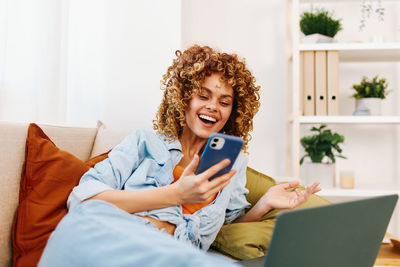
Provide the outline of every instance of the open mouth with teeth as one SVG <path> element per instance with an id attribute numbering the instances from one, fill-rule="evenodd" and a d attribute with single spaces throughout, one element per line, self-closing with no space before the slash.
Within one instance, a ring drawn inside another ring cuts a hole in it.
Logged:
<path id="1" fill-rule="evenodd" d="M 212 125 L 218 121 L 214 118 L 206 115 L 199 114 L 201 115 L 198 116 L 201 121 L 207 124 Z"/>

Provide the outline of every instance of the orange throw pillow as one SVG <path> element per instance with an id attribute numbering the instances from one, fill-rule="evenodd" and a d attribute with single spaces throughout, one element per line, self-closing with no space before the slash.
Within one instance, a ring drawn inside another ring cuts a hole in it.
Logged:
<path id="1" fill-rule="evenodd" d="M 14 266 L 37 266 L 39 260 L 48 239 L 50 235 L 60 221 L 67 212 L 66 202 L 68 197 L 74 186 L 78 184 L 80 179 L 83 174 L 97 163 L 107 158 L 108 153 L 102 154 L 84 162 L 74 156 L 68 152 L 61 150 L 54 144 L 38 125 L 32 123 L 29 126 L 26 144 L 26 157 L 24 167 L 22 173 L 19 197 L 19 204 L 17 209 L 13 227 L 13 262 Z"/>

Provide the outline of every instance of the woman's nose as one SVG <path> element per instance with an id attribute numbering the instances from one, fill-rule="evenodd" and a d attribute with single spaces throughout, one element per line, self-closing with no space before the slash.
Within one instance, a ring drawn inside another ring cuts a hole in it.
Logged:
<path id="1" fill-rule="evenodd" d="M 216 110 L 216 106 L 215 101 L 209 101 L 206 106 L 206 109 L 211 110 Z"/>

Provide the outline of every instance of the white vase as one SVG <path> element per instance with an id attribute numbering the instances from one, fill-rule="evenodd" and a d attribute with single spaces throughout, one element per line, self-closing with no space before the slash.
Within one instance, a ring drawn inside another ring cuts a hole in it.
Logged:
<path id="1" fill-rule="evenodd" d="M 302 164 L 300 173 L 302 182 L 303 182 L 305 187 L 319 180 L 321 189 L 328 188 L 334 188 L 336 183 L 336 177 L 335 164 L 331 163 L 318 163 L 306 162 Z"/>
<path id="2" fill-rule="evenodd" d="M 377 116 L 381 115 L 381 107 L 382 99 L 380 98 L 362 98 L 360 99 L 356 99 L 356 109 L 353 114 L 354 115 L 368 115 Z"/>
<path id="3" fill-rule="evenodd" d="M 331 37 L 327 36 L 317 33 L 309 35 L 303 35 L 302 39 L 302 43 L 330 43 L 334 42 L 334 39 Z"/>

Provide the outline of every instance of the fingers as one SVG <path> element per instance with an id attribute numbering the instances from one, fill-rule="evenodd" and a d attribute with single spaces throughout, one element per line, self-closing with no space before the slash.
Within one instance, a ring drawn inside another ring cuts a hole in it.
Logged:
<path id="1" fill-rule="evenodd" d="M 227 186 L 230 182 L 231 177 L 236 173 L 236 170 L 231 169 L 228 173 L 227 173 L 218 177 L 217 177 L 211 181 L 206 180 L 202 182 L 204 187 L 203 186 L 204 192 L 204 200 L 202 201 L 208 201 L 215 197 L 215 194 L 222 190 L 225 186 Z"/>
<path id="2" fill-rule="evenodd" d="M 214 190 L 217 192 L 221 190 L 223 188 L 228 184 L 229 184 L 230 180 L 232 177 L 236 172 L 236 170 L 232 169 L 227 173 L 218 177 L 215 178 L 208 183 L 210 190 Z"/>
<path id="3" fill-rule="evenodd" d="M 320 182 L 315 182 L 310 186 L 308 186 L 306 190 L 310 195 L 320 191 L 322 189 L 320 188 L 319 187 Z"/>
<path id="4" fill-rule="evenodd" d="M 184 176 L 191 174 L 194 174 L 197 168 L 199 161 L 199 156 L 196 154 L 193 158 L 191 162 L 189 164 L 184 170 L 182 174 Z"/>
<path id="5" fill-rule="evenodd" d="M 192 203 L 203 202 L 211 197 L 215 196 L 215 194 L 229 184 L 231 177 L 237 172 L 234 170 L 232 170 L 227 173 L 220 176 L 210 181 L 208 179 L 224 168 L 230 164 L 230 160 L 224 160 L 213 166 L 199 175 L 195 175 L 195 171 L 199 163 L 199 159 L 198 155 L 195 155 L 192 160 L 183 172 L 179 180 L 175 184 L 180 186 L 181 190 L 183 196 L 181 198 L 183 202 L 181 203 Z"/>
<path id="6" fill-rule="evenodd" d="M 319 186 L 320 182 L 316 182 L 306 188 L 306 190 L 302 191 L 295 189 L 295 191 L 297 199 L 298 204 L 301 204 L 307 201 L 310 195 L 311 195 L 321 190 L 318 186 Z"/>
<path id="7" fill-rule="evenodd" d="M 318 182 L 314 182 L 312 185 L 308 186 L 307 186 L 306 190 L 302 191 L 303 197 L 304 195 L 305 200 L 307 200 L 309 196 L 315 193 L 320 191 L 322 189 L 318 187 L 320 183 Z M 297 189 L 296 190 L 297 192 Z"/>
<path id="8" fill-rule="evenodd" d="M 308 197 L 308 195 L 305 191 L 301 191 L 297 189 L 295 189 L 296 197 L 296 201 L 294 202 L 296 202 L 294 206 L 295 208 L 298 204 L 299 205 L 306 201 Z"/>
<path id="9" fill-rule="evenodd" d="M 205 171 L 200 174 L 202 180 L 207 180 L 224 168 L 228 166 L 230 164 L 230 160 L 229 159 L 225 159 L 214 165 Z"/>
<path id="10" fill-rule="evenodd" d="M 283 188 L 286 190 L 297 186 L 299 185 L 299 181 L 290 181 L 290 182 L 283 184 Z"/>
<path id="11" fill-rule="evenodd" d="M 314 183 L 306 188 L 306 192 L 310 194 L 313 194 L 320 191 L 322 189 L 318 187 L 320 183 L 321 182 L 314 182 Z M 285 190 L 290 189 L 299 185 L 299 181 L 293 181 L 283 184 L 283 187 Z"/>

